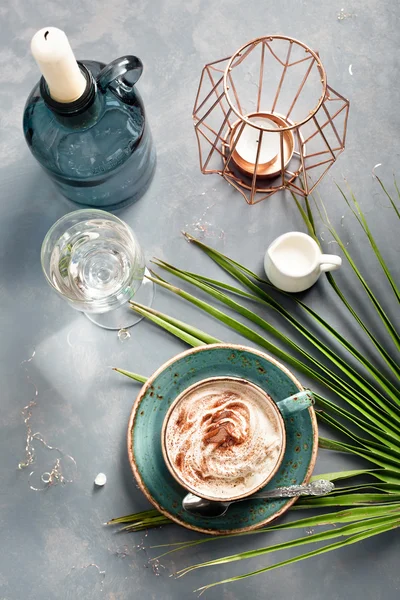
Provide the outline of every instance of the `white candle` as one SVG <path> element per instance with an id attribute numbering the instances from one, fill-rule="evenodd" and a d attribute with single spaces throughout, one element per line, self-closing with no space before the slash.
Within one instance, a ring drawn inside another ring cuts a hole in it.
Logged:
<path id="1" fill-rule="evenodd" d="M 260 166 L 268 164 L 274 161 L 280 152 L 280 143 L 279 128 L 272 120 L 267 117 L 257 116 L 252 117 L 248 117 L 250 122 L 256 125 L 270 129 L 276 129 L 277 133 L 263 131 L 261 146 L 258 159 L 258 165 Z M 260 130 L 251 126 L 246 124 L 236 145 L 235 150 L 241 159 L 255 166 L 260 136 Z M 239 134 L 240 128 L 237 129 Z"/>
<path id="2" fill-rule="evenodd" d="M 58 102 L 67 103 L 72 102 L 81 97 L 86 87 L 86 81 L 79 68 L 67 37 L 65 33 L 57 28 L 52 27 L 42 29 L 35 34 L 31 42 L 31 51 L 47 83 L 51 97 Z"/>

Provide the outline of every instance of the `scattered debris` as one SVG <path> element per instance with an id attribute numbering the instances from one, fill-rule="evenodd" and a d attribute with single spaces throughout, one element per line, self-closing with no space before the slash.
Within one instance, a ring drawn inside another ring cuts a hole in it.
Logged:
<path id="1" fill-rule="evenodd" d="M 306 530 L 305 530 L 307 535 L 312 535 L 314 533 L 314 529 L 310 528 L 306 528 Z"/>
<path id="2" fill-rule="evenodd" d="M 209 239 L 220 240 L 223 246 L 225 242 L 225 232 L 211 223 L 206 218 L 207 213 L 214 207 L 216 203 L 214 203 L 206 207 L 204 211 L 200 217 L 194 222 L 190 224 L 185 224 L 185 230 L 193 235 L 197 237 L 201 240 L 205 239 Z"/>
<path id="3" fill-rule="evenodd" d="M 51 471 L 47 471 L 41 474 L 39 480 L 44 485 L 40 487 L 36 485 L 32 485 L 32 479 L 35 474 L 36 476 L 36 471 L 32 471 L 29 476 L 29 487 L 34 491 L 43 491 L 52 486 L 59 484 L 73 483 L 74 479 L 72 478 L 66 478 L 63 473 L 63 468 L 61 459 L 68 459 L 72 463 L 74 472 L 76 473 L 77 467 L 76 461 L 73 457 L 62 452 L 59 448 L 51 446 L 45 441 L 39 432 L 37 432 L 31 436 L 31 440 L 36 440 L 40 442 L 49 450 L 58 452 L 61 456 L 56 459 Z"/>
<path id="4" fill-rule="evenodd" d="M 357 15 L 353 13 L 346 13 L 344 8 L 341 8 L 339 13 L 337 13 L 337 20 L 342 21 L 347 19 L 356 17 Z"/>
<path id="5" fill-rule="evenodd" d="M 31 379 L 28 371 L 24 365 L 27 380 L 34 388 L 34 399 L 31 400 L 28 405 L 23 408 L 22 413 L 26 429 L 25 458 L 18 463 L 18 469 L 22 470 L 34 464 L 36 460 L 36 453 L 32 442 L 38 441 L 48 450 L 58 452 L 60 456 L 56 458 L 54 465 L 50 471 L 46 471 L 39 476 L 39 484 L 42 486 L 32 485 L 32 479 L 37 471 L 31 471 L 29 477 L 29 487 L 34 491 L 43 491 L 51 486 L 59 484 L 72 483 L 74 479 L 67 479 L 63 474 L 62 469 L 61 458 L 68 458 L 72 463 L 76 472 L 76 462 L 72 456 L 65 454 L 58 448 L 48 444 L 40 432 L 32 433 L 31 421 L 32 415 L 32 409 L 37 406 L 38 389 Z M 35 350 L 30 358 L 21 362 L 21 366 L 32 361 L 35 355 Z"/>
<path id="6" fill-rule="evenodd" d="M 123 342 L 129 339 L 131 336 L 130 332 L 127 329 L 123 328 L 118 331 L 118 339 L 122 342 Z"/>
<path id="7" fill-rule="evenodd" d="M 30 422 L 32 415 L 32 408 L 37 406 L 35 401 L 31 400 L 28 405 L 23 408 L 22 413 L 24 417 L 24 423 L 26 427 L 26 435 L 25 456 L 25 460 L 18 463 L 18 469 L 22 470 L 23 469 L 29 466 L 34 462 L 35 458 L 34 448 L 32 446 L 32 432 Z M 37 396 L 37 389 L 35 394 Z"/>
<path id="8" fill-rule="evenodd" d="M 73 566 L 70 570 L 69 574 L 67 575 L 71 576 L 74 572 L 85 571 L 90 568 L 92 567 L 96 569 L 98 573 L 101 578 L 100 583 L 100 590 L 98 591 L 102 592 L 103 591 L 103 587 L 106 574 L 106 570 L 101 570 L 99 566 L 95 563 L 91 563 L 89 564 L 81 567 L 77 567 Z"/>
<path id="9" fill-rule="evenodd" d="M 160 567 L 164 569 L 165 569 L 164 565 L 161 564 L 158 559 L 154 559 L 151 564 L 152 564 L 152 568 L 153 572 L 156 576 L 160 576 Z"/>
<path id="10" fill-rule="evenodd" d="M 208 239 L 219 239 L 225 242 L 225 232 L 221 229 L 212 225 L 209 221 L 204 221 L 202 217 L 197 221 L 191 224 L 185 224 L 185 230 L 193 235 L 198 235 L 199 240 Z"/>
<path id="11" fill-rule="evenodd" d="M 117 549 L 113 551 L 109 549 L 109 550 L 113 552 L 113 553 L 117 558 L 124 559 L 130 556 L 130 551 L 128 547 L 129 546 L 125 546 L 121 548 L 117 548 Z"/>

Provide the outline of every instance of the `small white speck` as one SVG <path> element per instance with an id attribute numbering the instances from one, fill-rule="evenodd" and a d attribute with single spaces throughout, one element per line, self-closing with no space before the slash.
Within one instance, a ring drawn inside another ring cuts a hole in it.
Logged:
<path id="1" fill-rule="evenodd" d="M 352 68 L 352 64 L 350 64 L 349 67 L 349 71 L 350 75 L 353 75 Z"/>
<path id="2" fill-rule="evenodd" d="M 105 474 L 103 473 L 99 473 L 96 477 L 94 482 L 96 486 L 98 486 L 100 487 L 105 485 L 106 484 L 107 478 Z"/>

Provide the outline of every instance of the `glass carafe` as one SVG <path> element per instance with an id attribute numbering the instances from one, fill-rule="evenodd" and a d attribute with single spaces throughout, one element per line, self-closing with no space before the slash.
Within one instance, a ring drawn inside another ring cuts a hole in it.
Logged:
<path id="1" fill-rule="evenodd" d="M 77 61 L 86 81 L 86 88 L 82 97 L 71 103 L 58 103 L 50 97 L 46 82 L 42 77 L 29 96 L 24 110 L 23 127 L 26 140 L 32 153 L 65 197 L 81 205 L 111 210 L 130 204 L 141 197 L 147 189 L 154 173 L 156 156 L 142 100 L 135 86 L 143 70 L 142 62 L 135 56 L 125 56 L 106 65 L 96 61 Z"/>

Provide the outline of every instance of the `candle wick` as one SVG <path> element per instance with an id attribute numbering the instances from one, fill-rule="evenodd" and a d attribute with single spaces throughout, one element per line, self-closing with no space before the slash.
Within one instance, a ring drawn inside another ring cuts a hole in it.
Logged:
<path id="1" fill-rule="evenodd" d="M 46 31 L 44 35 L 45 40 L 47 41 L 47 37 L 49 33 L 49 31 Z"/>

